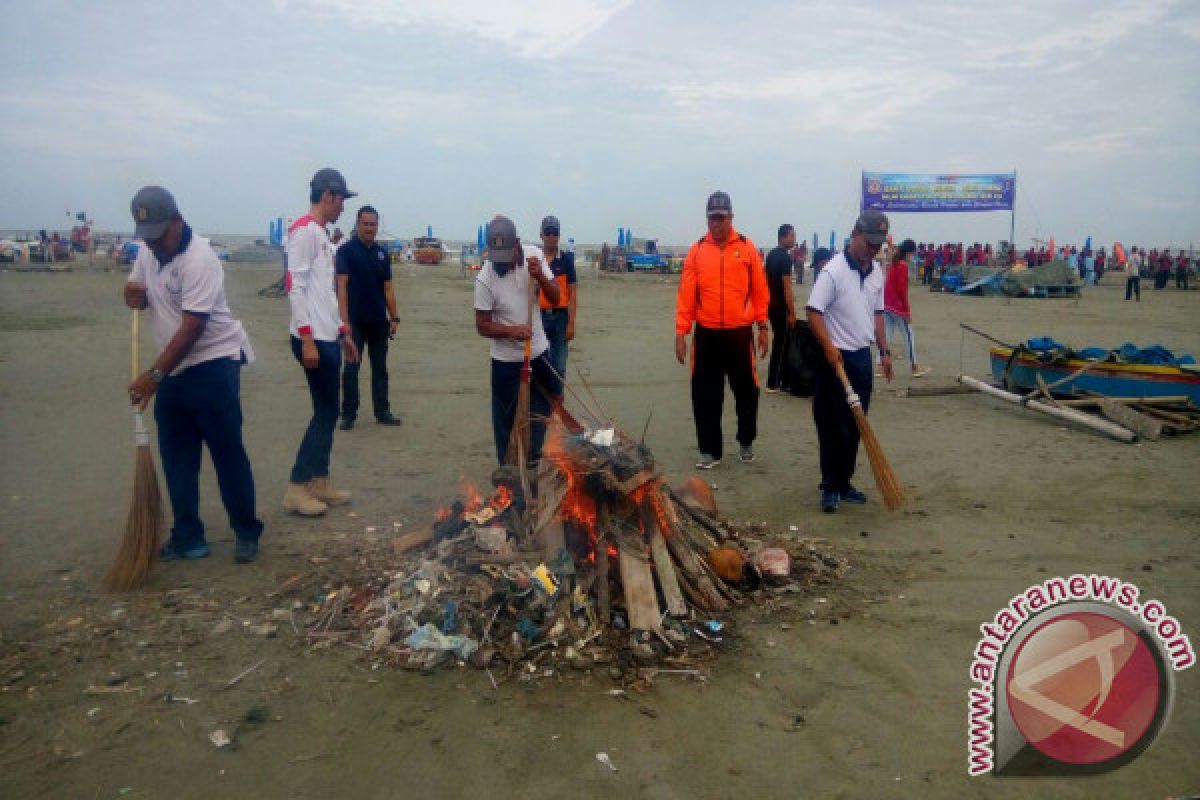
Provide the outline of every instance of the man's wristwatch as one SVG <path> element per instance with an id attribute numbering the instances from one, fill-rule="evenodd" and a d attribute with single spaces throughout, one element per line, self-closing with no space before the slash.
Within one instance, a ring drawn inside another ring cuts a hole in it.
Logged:
<path id="1" fill-rule="evenodd" d="M 162 371 L 155 367 L 152 367 L 147 371 L 151 379 L 156 385 L 161 384 L 165 376 Z"/>

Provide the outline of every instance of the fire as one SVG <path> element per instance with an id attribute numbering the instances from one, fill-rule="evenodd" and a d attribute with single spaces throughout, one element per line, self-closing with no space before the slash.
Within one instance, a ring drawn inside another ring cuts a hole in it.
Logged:
<path id="1" fill-rule="evenodd" d="M 500 485 L 489 501 L 489 505 L 498 513 L 503 511 L 511 505 L 514 496 L 508 486 Z"/>
<path id="2" fill-rule="evenodd" d="M 468 481 L 465 477 L 460 475 L 458 482 L 458 487 L 460 495 L 465 511 L 476 511 L 483 506 L 482 499 L 476 487 Z"/>

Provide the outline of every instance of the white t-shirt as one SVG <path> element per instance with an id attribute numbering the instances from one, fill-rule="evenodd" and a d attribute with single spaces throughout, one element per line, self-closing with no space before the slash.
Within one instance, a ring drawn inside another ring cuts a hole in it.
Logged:
<path id="1" fill-rule="evenodd" d="M 884 278 L 879 262 L 873 262 L 872 272 L 864 278 L 847 261 L 844 254 L 838 253 L 821 269 L 805 307 L 822 313 L 833 344 L 840 350 L 855 351 L 875 343 L 874 314 L 884 310 L 883 294 Z"/>
<path id="2" fill-rule="evenodd" d="M 303 333 L 310 333 L 316 341 L 337 341 L 341 323 L 336 292 L 334 257 L 335 249 L 325 229 L 310 215 L 305 215 L 294 222 L 287 239 L 288 268 L 287 279 L 288 296 L 291 309 L 290 334 L 299 338 Z"/>
<path id="3" fill-rule="evenodd" d="M 149 247 L 141 242 L 128 281 L 146 285 L 148 305 L 147 309 L 153 324 L 155 339 L 160 351 L 165 348 L 181 326 L 183 311 L 207 315 L 208 319 L 203 332 L 172 374 L 177 374 L 192 366 L 218 358 L 240 359 L 244 353 L 247 362 L 254 360 L 254 354 L 243 326 L 232 314 L 227 302 L 223 284 L 223 266 L 207 239 L 192 234 L 187 247 L 161 268 Z"/>
<path id="4" fill-rule="evenodd" d="M 554 282 L 553 275 L 540 248 L 522 242 L 523 258 L 521 263 L 512 267 L 502 276 L 497 273 L 490 261 L 485 261 L 476 278 L 474 293 L 474 309 L 491 312 L 493 321 L 505 325 L 526 325 L 529 321 L 529 283 L 531 277 L 524 259 L 534 255 L 541 260 L 542 272 L 546 280 Z M 505 362 L 521 362 L 524 358 L 524 343 L 511 339 L 493 339 L 489 342 L 491 358 Z M 541 314 L 537 313 L 535 298 L 532 328 L 531 357 L 536 358 L 548 349 L 548 342 L 541 323 Z"/>

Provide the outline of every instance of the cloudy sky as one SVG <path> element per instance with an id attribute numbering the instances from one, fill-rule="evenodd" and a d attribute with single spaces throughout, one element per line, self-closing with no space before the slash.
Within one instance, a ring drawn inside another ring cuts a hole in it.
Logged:
<path id="1" fill-rule="evenodd" d="M 806 236 L 846 230 L 854 219 L 862 169 L 925 172 L 1018 171 L 1017 232 L 1021 243 L 1034 235 L 1200 245 L 1200 3 L 1187 0 L 962 2 L 801 3 L 638 0 L 168 0 L 156 2 L 1 2 L 0 123 L 0 228 L 62 226 L 66 209 L 90 211 L 102 229 L 128 229 L 128 199 L 145 182 L 171 187 L 188 219 L 205 232 L 257 233 L 272 216 L 303 213 L 310 173 L 326 164 L 338 167 L 396 235 L 412 235 L 430 224 L 446 238 L 472 238 L 477 224 L 496 212 L 507 212 L 530 235 L 543 213 L 553 212 L 580 242 L 612 241 L 620 224 L 667 242 L 688 242 L 703 233 L 703 199 L 717 187 L 732 194 L 739 228 L 767 244 L 781 221 L 791 221 Z M 892 228 L 915 238 L 1006 239 L 1008 214 L 898 215 Z"/>

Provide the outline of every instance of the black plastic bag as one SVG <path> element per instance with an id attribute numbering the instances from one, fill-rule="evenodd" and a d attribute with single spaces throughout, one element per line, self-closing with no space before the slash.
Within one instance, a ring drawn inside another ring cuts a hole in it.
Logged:
<path id="1" fill-rule="evenodd" d="M 781 373 L 781 385 L 794 396 L 811 397 L 815 386 L 815 370 L 819 368 L 824 356 L 806 320 L 797 320 L 789 332 Z"/>

